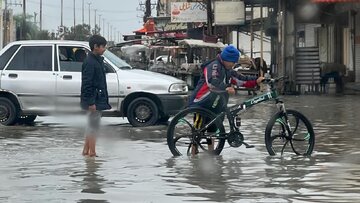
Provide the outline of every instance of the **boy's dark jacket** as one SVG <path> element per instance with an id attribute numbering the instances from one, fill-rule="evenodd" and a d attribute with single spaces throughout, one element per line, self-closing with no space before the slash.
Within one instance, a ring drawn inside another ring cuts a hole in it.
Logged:
<path id="1" fill-rule="evenodd" d="M 106 78 L 103 57 L 96 55 L 91 52 L 90 51 L 82 66 L 82 72 L 81 95 L 81 103 L 80 101 L 81 106 L 84 110 L 88 110 L 89 106 L 96 104 L 96 109 L 100 111 L 103 110 L 111 109 L 109 102 L 108 95 Z"/>

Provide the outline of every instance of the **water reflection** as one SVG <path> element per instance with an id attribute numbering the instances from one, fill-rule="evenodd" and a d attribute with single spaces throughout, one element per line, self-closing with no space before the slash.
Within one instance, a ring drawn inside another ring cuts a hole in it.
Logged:
<path id="1" fill-rule="evenodd" d="M 85 158 L 85 162 L 86 166 L 84 173 L 83 183 L 84 189 L 80 192 L 85 193 L 103 194 L 106 193 L 102 190 L 102 186 L 105 181 L 106 181 L 102 176 L 98 174 L 98 170 L 99 170 L 102 164 L 102 163 L 95 158 Z"/>
<path id="2" fill-rule="evenodd" d="M 234 160 L 230 162 L 225 161 L 222 156 L 212 157 L 214 156 L 202 156 L 185 159 L 177 158 L 171 158 L 166 160 L 166 167 L 169 169 L 169 173 L 173 176 L 163 176 L 163 178 L 170 186 L 175 187 L 177 192 L 172 193 L 167 195 L 172 196 L 188 197 L 190 201 L 208 201 L 223 202 L 228 199 L 227 194 L 229 189 L 228 180 L 229 177 L 236 177 L 242 172 L 238 161 Z"/>
<path id="3" fill-rule="evenodd" d="M 107 193 L 103 190 L 106 180 L 101 174 L 101 171 L 102 161 L 98 159 L 88 157 L 84 159 L 85 163 L 85 169 L 81 172 L 71 176 L 74 178 L 78 177 L 82 177 L 84 178 L 80 181 L 78 183 L 81 188 L 81 193 L 84 193 L 90 195 L 103 194 Z M 107 203 L 110 201 L 99 199 L 97 198 L 100 196 L 94 196 L 94 198 L 87 198 L 81 199 L 76 202 L 80 203 Z"/>

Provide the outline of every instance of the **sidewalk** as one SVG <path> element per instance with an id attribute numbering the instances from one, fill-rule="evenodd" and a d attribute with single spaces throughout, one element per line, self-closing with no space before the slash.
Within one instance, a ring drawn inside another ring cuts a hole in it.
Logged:
<path id="1" fill-rule="evenodd" d="M 360 82 L 355 83 L 353 82 L 351 83 L 347 83 L 345 84 L 345 88 L 344 93 L 347 94 L 355 94 L 360 95 Z"/>

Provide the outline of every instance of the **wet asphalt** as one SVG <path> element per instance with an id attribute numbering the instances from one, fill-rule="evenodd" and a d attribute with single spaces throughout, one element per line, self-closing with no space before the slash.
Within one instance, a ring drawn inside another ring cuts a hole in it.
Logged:
<path id="1" fill-rule="evenodd" d="M 252 149 L 240 148 L 231 148 L 227 145 L 220 156 L 210 157 L 203 155 L 192 157 L 173 157 L 166 144 L 166 125 L 161 125 L 143 128 L 135 128 L 130 126 L 125 118 L 103 118 L 103 128 L 97 145 L 98 157 L 90 158 L 81 156 L 83 141 L 83 128 L 84 118 L 78 116 L 38 117 L 33 126 L 21 125 L 8 127 L 0 126 L 0 202 L 360 202 L 360 100 L 359 96 L 304 95 L 302 96 L 284 96 L 287 108 L 295 109 L 305 114 L 313 124 L 316 135 L 316 145 L 312 157 L 297 156 L 289 151 L 282 156 L 268 156 L 264 142 L 264 132 L 268 119 L 276 110 L 273 102 L 261 104 L 246 112 L 242 117 L 242 131 L 247 141 L 256 147 Z M 237 103 L 242 101 L 248 96 L 242 95 L 231 98 L 231 103 Z"/>

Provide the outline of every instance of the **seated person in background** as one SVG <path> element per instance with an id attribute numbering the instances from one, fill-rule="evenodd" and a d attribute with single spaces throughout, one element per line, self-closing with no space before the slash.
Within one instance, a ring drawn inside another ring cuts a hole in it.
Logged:
<path id="1" fill-rule="evenodd" d="M 84 61 L 87 56 L 87 55 L 84 49 L 77 49 L 75 52 L 75 61 L 78 62 L 84 62 Z"/>

